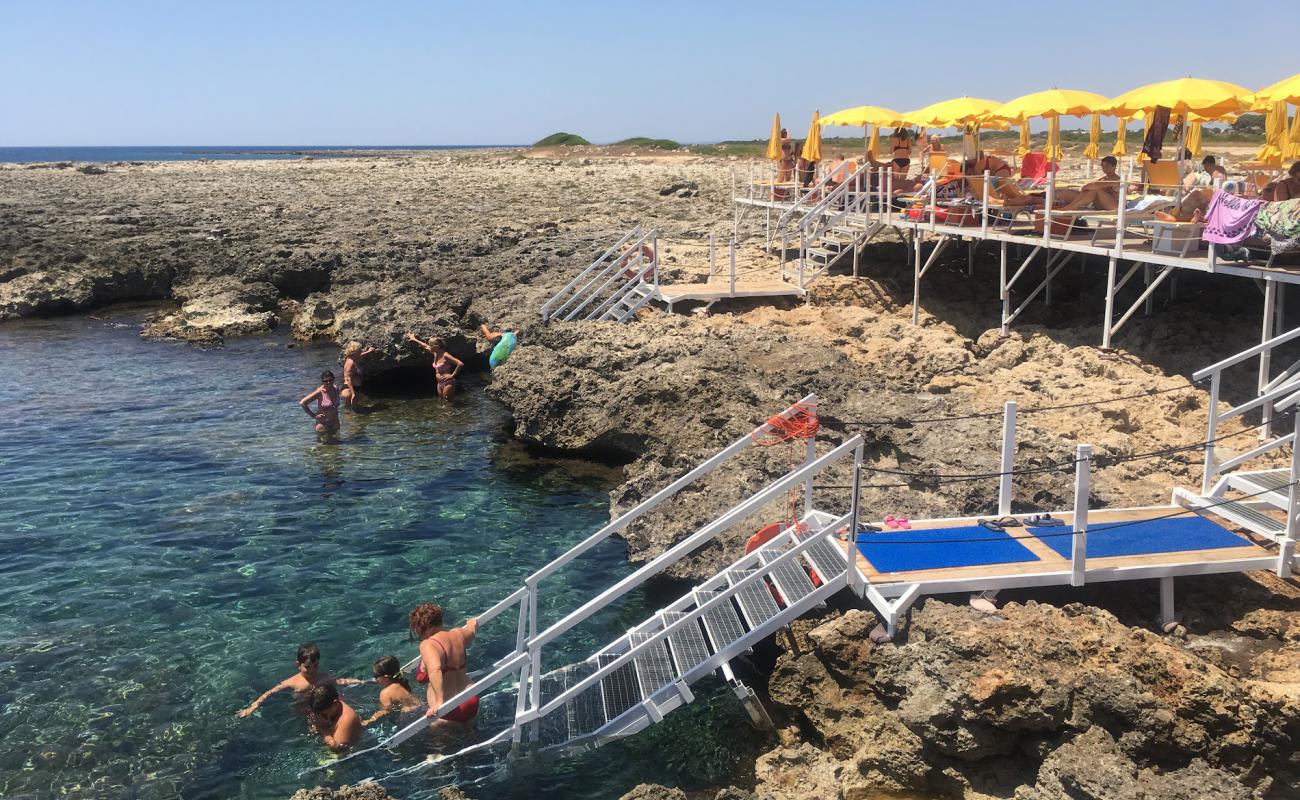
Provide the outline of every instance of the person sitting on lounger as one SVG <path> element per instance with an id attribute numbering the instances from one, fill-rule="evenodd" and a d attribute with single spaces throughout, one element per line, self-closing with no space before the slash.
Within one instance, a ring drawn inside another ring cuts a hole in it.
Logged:
<path id="1" fill-rule="evenodd" d="M 1261 198 L 1267 201 L 1276 202 L 1293 199 L 1300 197 L 1300 161 L 1296 161 L 1290 168 L 1286 178 L 1270 183 L 1261 190 Z"/>
<path id="2" fill-rule="evenodd" d="M 1206 155 L 1201 162 L 1201 169 L 1189 173 L 1184 179 L 1183 184 L 1185 188 L 1209 187 L 1214 185 L 1216 179 L 1227 180 L 1227 174 L 1223 167 L 1218 165 L 1214 157 Z"/>
<path id="3" fill-rule="evenodd" d="M 922 152 L 922 159 L 925 165 L 924 170 L 929 171 L 930 156 L 938 154 L 947 154 L 942 142 L 940 136 L 936 134 L 932 134 L 928 139 L 927 144 Z"/>
<path id="4" fill-rule="evenodd" d="M 983 151 L 978 151 L 973 158 L 966 159 L 965 164 L 966 174 L 972 178 L 982 179 L 985 172 L 989 175 L 989 192 L 992 197 L 999 199 L 1002 205 L 1019 207 L 1026 206 L 1030 207 L 1041 204 L 1039 198 L 1025 194 L 1016 184 L 1014 178 L 1014 169 L 1003 159 L 988 154 Z"/>
<path id="5" fill-rule="evenodd" d="M 1101 160 L 1102 176 L 1098 179 L 1085 184 L 1078 190 L 1063 187 L 1056 190 L 1055 196 L 1056 206 L 1059 210 L 1066 211 L 1093 209 L 1108 211 L 1118 210 L 1120 179 L 1117 169 L 1118 161 L 1114 156 L 1106 156 Z"/>

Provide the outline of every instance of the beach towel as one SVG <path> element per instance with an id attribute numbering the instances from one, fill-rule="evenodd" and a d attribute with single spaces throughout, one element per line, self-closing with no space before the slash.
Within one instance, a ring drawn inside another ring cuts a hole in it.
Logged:
<path id="1" fill-rule="evenodd" d="M 1154 111 L 1151 124 L 1143 143 L 1141 152 L 1147 155 L 1152 162 L 1157 162 L 1161 158 L 1163 142 L 1168 125 L 1170 114 L 1170 109 L 1162 106 L 1157 106 Z"/>
<path id="2" fill-rule="evenodd" d="M 1150 212 L 1174 207 L 1178 204 L 1169 196 L 1152 194 L 1142 196 L 1127 202 L 1126 207 L 1128 211 L 1141 212 Z"/>
<path id="3" fill-rule="evenodd" d="M 1300 251 L 1300 198 L 1285 201 L 1264 203 L 1255 219 L 1255 225 L 1258 231 L 1269 238 L 1271 250 L 1275 255 Z"/>
<path id="4" fill-rule="evenodd" d="M 1266 204 L 1262 200 L 1239 197 L 1223 190 L 1215 190 L 1206 212 L 1206 224 L 1202 234 L 1203 241 L 1219 244 L 1236 244 L 1256 234 L 1256 218 L 1261 208 Z"/>

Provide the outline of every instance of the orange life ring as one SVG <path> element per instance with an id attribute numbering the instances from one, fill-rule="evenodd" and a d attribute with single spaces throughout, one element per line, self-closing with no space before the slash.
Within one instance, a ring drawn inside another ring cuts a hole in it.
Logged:
<path id="1" fill-rule="evenodd" d="M 653 280 L 655 271 L 655 251 L 649 244 L 641 243 L 640 252 L 645 266 L 641 273 L 641 278 L 648 281 Z M 630 249 L 622 254 L 618 262 L 620 267 L 627 267 L 624 271 L 625 278 L 633 279 L 637 277 L 637 270 L 628 266 L 634 252 Z"/>
<path id="2" fill-rule="evenodd" d="M 777 522 L 767 525 L 758 531 L 748 539 L 745 548 L 745 554 L 751 553 L 755 550 L 773 539 L 781 533 L 785 527 L 784 523 Z"/>

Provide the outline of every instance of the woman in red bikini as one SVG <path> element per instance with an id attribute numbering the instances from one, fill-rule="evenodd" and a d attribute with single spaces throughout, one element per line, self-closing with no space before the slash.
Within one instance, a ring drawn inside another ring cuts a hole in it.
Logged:
<path id="1" fill-rule="evenodd" d="M 418 640 L 422 665 L 416 676 L 418 681 L 427 683 L 428 716 L 435 716 L 441 705 L 471 685 L 467 670 L 466 649 L 476 636 L 477 618 L 470 618 L 462 628 L 443 629 L 443 610 L 438 604 L 426 603 L 413 608 L 409 617 L 409 631 L 412 639 Z M 478 712 L 479 700 L 477 695 L 461 703 L 456 709 L 442 717 L 443 720 L 464 724 L 473 721 Z"/>

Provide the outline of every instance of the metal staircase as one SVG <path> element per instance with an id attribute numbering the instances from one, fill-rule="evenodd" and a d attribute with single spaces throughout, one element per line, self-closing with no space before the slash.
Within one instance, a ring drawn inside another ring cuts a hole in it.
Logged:
<path id="1" fill-rule="evenodd" d="M 857 493 L 845 493 L 843 514 L 812 509 L 813 480 L 817 475 L 851 458 L 855 474 L 863 458 L 863 439 L 857 435 L 818 457 L 813 440 L 803 440 L 803 462 L 541 631 L 537 611 L 547 578 L 709 474 L 777 428 L 772 422 L 815 412 L 817 399 L 811 394 L 742 437 L 525 579 L 523 586 L 478 616 L 480 629 L 505 612 L 518 609 L 515 646 L 458 695 L 445 699 L 436 716 L 442 717 L 473 696 L 482 696 L 484 707 L 507 710 L 480 717 L 479 730 L 489 730 L 478 742 L 454 753 L 426 760 L 406 769 L 421 769 L 470 758 L 489 759 L 493 768 L 516 768 L 542 757 L 569 754 L 635 734 L 693 699 L 691 685 L 715 671 L 721 672 L 743 703 L 753 698 L 753 692 L 733 678 L 729 662 L 842 589 L 862 587 L 861 573 L 847 567 L 846 546 L 836 536 L 857 527 Z M 686 592 L 580 662 L 554 668 L 559 638 L 677 562 L 752 517 L 782 503 L 791 492 L 803 496 L 803 512 L 782 533 Z M 378 744 L 347 757 L 396 748 L 425 729 L 433 720 L 422 717 Z M 766 717 L 764 711 L 750 707 L 751 717 Z"/>
<path id="2" fill-rule="evenodd" d="M 638 224 L 544 304 L 541 309 L 542 321 L 603 320 L 624 322 L 633 318 L 638 310 L 658 296 L 659 267 L 658 262 L 657 231 L 644 232 Z"/>
<path id="3" fill-rule="evenodd" d="M 794 230 L 799 239 L 799 256 L 797 262 L 784 262 L 784 248 L 782 252 L 782 279 L 796 283 L 802 290 L 813 280 L 827 273 L 834 262 L 851 253 L 854 259 L 854 274 L 857 274 L 857 259 L 862 248 L 884 225 L 879 219 L 872 219 L 863 211 L 872 193 L 859 188 L 869 177 L 869 168 L 865 165 L 851 173 L 849 177 L 823 197 L 817 205 L 806 212 Z"/>
<path id="4" fill-rule="evenodd" d="M 1202 487 L 1199 494 L 1182 489 L 1175 489 L 1175 501 L 1192 509 L 1212 509 L 1213 513 L 1284 547 L 1292 547 L 1297 521 L 1287 510 L 1296 507 L 1297 482 L 1300 478 L 1300 465 L 1296 454 L 1297 423 L 1291 420 L 1284 422 L 1278 417 L 1294 413 L 1300 400 L 1300 361 L 1295 362 L 1276 376 L 1271 376 L 1271 357 L 1277 348 L 1300 337 L 1300 327 L 1267 340 L 1260 344 L 1194 373 L 1193 381 L 1211 380 Z M 1256 397 L 1224 410 L 1221 398 L 1225 371 L 1257 357 L 1260 361 Z M 1257 443 L 1242 452 L 1233 453 L 1216 443 L 1222 422 L 1235 418 L 1245 418 L 1248 414 L 1261 421 Z M 1286 447 L 1291 449 L 1290 467 L 1246 471 L 1238 468 L 1265 455 Z"/>

